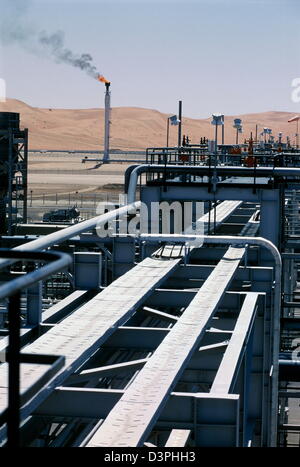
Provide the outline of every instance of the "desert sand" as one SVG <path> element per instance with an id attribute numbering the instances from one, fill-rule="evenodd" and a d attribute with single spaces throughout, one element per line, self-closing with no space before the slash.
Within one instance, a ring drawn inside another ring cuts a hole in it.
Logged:
<path id="1" fill-rule="evenodd" d="M 21 117 L 21 128 L 29 128 L 29 149 L 70 150 L 103 150 L 104 122 L 104 109 L 85 109 L 75 110 L 34 108 L 21 101 L 12 99 L 0 103 L 0 111 L 19 112 Z M 99 167 L 95 162 L 82 163 L 83 154 L 71 154 L 67 152 L 54 154 L 36 153 L 29 153 L 29 192 L 32 198 L 40 199 L 44 194 L 83 193 L 93 196 L 94 192 L 123 192 L 124 172 L 131 163 L 115 163 Z M 113 107 L 111 118 L 111 134 L 110 145 L 111 149 L 130 150 L 144 150 L 148 147 L 166 146 L 166 127 L 168 115 L 151 109 L 128 107 Z M 272 128 L 275 137 L 281 130 L 285 138 L 288 133 L 293 141 L 295 132 L 295 123 L 288 123 L 288 119 L 296 114 L 288 112 L 281 112 L 271 111 L 262 113 L 232 116 L 225 117 L 225 143 L 235 143 L 235 130 L 232 126 L 234 118 L 241 118 L 244 125 L 244 133 L 240 137 L 240 141 L 249 136 L 251 131 L 255 133 L 255 125 L 258 124 L 258 133 L 266 126 Z M 198 144 L 201 137 L 214 138 L 214 128 L 211 124 L 211 117 L 199 120 L 183 117 L 182 128 L 182 134 L 188 135 L 192 143 Z M 170 145 L 177 145 L 177 126 L 170 126 Z"/>
<path id="2" fill-rule="evenodd" d="M 19 112 L 21 116 L 21 126 L 29 129 L 29 145 L 31 149 L 102 150 L 104 135 L 104 109 L 45 109 L 32 107 L 20 101 L 13 99 L 7 99 L 7 101 L 0 104 L 0 111 L 6 111 Z M 131 150 L 143 150 L 148 147 L 166 146 L 166 135 L 167 117 L 172 114 L 164 114 L 156 110 L 131 107 L 113 107 L 111 117 L 111 134 L 110 145 L 112 149 Z M 255 125 L 258 124 L 258 132 L 262 131 L 263 127 L 271 127 L 275 136 L 281 131 L 284 136 L 289 135 L 293 140 L 295 132 L 295 123 L 288 123 L 288 119 L 296 115 L 291 112 L 285 112 L 267 111 L 269 112 L 241 115 L 225 116 L 225 143 L 235 143 L 235 131 L 232 126 L 234 118 L 241 118 L 243 122 L 244 132 L 239 138 L 249 137 L 251 130 L 255 135 Z M 211 117 L 204 119 L 193 119 L 183 116 L 182 127 L 182 134 L 188 135 L 192 143 L 198 144 L 201 137 L 214 138 L 214 128 L 211 124 Z M 177 145 L 177 126 L 170 126 L 170 145 Z"/>

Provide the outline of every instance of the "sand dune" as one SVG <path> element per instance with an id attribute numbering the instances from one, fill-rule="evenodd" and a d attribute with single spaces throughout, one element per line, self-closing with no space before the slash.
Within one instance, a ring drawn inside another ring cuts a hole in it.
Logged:
<path id="1" fill-rule="evenodd" d="M 5 102 L 0 102 L 0 111 L 20 112 L 21 116 L 21 126 L 29 129 L 29 145 L 31 149 L 51 149 L 82 150 L 87 149 L 94 150 L 103 149 L 104 131 L 104 109 L 45 109 L 32 107 L 21 101 L 9 99 Z M 131 107 L 113 107 L 111 118 L 111 149 L 142 149 L 155 146 L 166 146 L 166 135 L 167 115 L 151 109 Z M 240 139 L 248 138 L 251 131 L 255 134 L 255 125 L 258 124 L 258 132 L 262 131 L 263 127 L 271 127 L 275 136 L 281 131 L 285 137 L 289 135 L 294 142 L 295 128 L 295 123 L 287 123 L 288 119 L 296 114 L 287 112 L 271 111 L 260 113 L 230 116 L 225 116 L 225 143 L 235 143 L 235 131 L 232 127 L 234 118 L 242 118 L 244 126 L 244 132 Z M 203 119 L 194 119 L 183 117 L 182 134 L 188 135 L 191 141 L 197 144 L 202 136 L 214 139 L 214 127 L 210 124 L 211 118 Z M 177 126 L 170 126 L 170 145 L 177 145 Z"/>

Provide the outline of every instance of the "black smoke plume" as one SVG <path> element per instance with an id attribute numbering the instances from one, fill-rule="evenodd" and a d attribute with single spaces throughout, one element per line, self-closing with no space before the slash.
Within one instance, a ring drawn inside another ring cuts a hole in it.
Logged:
<path id="1" fill-rule="evenodd" d="M 64 63 L 80 69 L 84 71 L 90 76 L 97 79 L 100 74 L 93 62 L 93 58 L 89 53 L 77 54 L 65 46 L 65 41 L 64 34 L 61 30 L 50 34 L 45 31 L 40 31 L 28 18 L 27 14 L 30 9 L 30 0 L 1 0 L 0 31 L 0 40 L 3 45 L 17 45 L 36 55 L 52 59 L 57 63 Z"/>
<path id="2" fill-rule="evenodd" d="M 86 53 L 80 55 L 76 55 L 69 49 L 64 46 L 64 34 L 61 30 L 53 34 L 48 34 L 44 31 L 39 34 L 39 42 L 58 63 L 65 63 L 80 69 L 87 72 L 87 74 L 97 79 L 99 74 L 96 68 L 93 64 L 93 59 L 91 55 Z"/>

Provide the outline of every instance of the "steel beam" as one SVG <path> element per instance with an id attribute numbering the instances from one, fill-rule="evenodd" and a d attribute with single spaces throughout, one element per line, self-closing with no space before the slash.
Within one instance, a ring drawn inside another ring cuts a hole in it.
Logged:
<path id="1" fill-rule="evenodd" d="M 146 306 L 144 306 L 142 310 L 146 315 L 152 316 L 161 320 L 169 322 L 174 323 L 178 321 L 178 317 L 174 315 L 168 314 L 170 313 L 165 313 Z"/>
<path id="2" fill-rule="evenodd" d="M 35 341 L 25 348 L 27 353 L 56 354 L 65 356 L 65 366 L 46 387 L 41 390 L 32 400 L 21 409 L 22 418 L 28 416 L 49 394 L 56 386 L 60 385 L 96 351 L 114 332 L 117 326 L 124 324 L 128 319 L 153 291 L 157 287 L 171 274 L 178 265 L 182 258 L 166 261 L 156 259 L 146 258 L 146 259 L 101 292 Z M 37 381 L 45 370 L 38 365 L 27 365 L 21 368 L 21 376 L 22 386 L 21 391 L 25 391 Z M 3 388 L 7 388 L 7 365 L 5 364 L 0 367 L 0 381 Z M 5 410 L 7 402 L 5 395 L 0 393 L 0 411 Z"/>
<path id="3" fill-rule="evenodd" d="M 133 371 L 140 370 L 148 360 L 147 358 L 144 359 L 122 362 L 115 364 L 81 371 L 80 373 L 76 373 L 68 379 L 68 384 L 78 384 L 81 382 L 88 381 L 92 378 L 96 378 L 98 379 L 106 377 L 111 377 L 115 376 L 119 374 L 129 373 Z"/>
<path id="4" fill-rule="evenodd" d="M 257 303 L 259 295 L 258 293 L 254 293 L 249 292 L 246 296 L 241 310 L 232 335 L 215 378 L 210 392 L 215 394 L 220 393 L 228 393 L 232 391 L 235 380 L 243 354 L 243 350 L 245 350 L 246 343 L 252 330 L 253 325 L 257 309 Z"/>
<path id="5" fill-rule="evenodd" d="M 162 343 L 143 368 L 101 426 L 89 442 L 87 446 L 134 446 L 143 445 L 154 424 L 167 400 L 169 392 L 179 378 L 201 339 L 210 320 L 213 316 L 226 290 L 229 286 L 246 249 L 230 247 L 228 251 L 202 287 L 194 299 L 165 338 Z"/>
<path id="6" fill-rule="evenodd" d="M 77 388 L 57 387 L 47 399 L 34 411 L 34 415 L 58 416 L 67 417 L 83 418 L 104 419 L 120 398 L 124 392 L 123 390 L 112 389 Z"/>
<path id="7" fill-rule="evenodd" d="M 171 432 L 169 437 L 165 445 L 165 448 L 172 447 L 182 447 L 186 446 L 187 443 L 191 434 L 191 430 L 187 430 L 173 429 Z"/>
<path id="8" fill-rule="evenodd" d="M 191 393 L 172 392 L 155 426 L 155 430 L 175 428 L 194 431 L 194 442 L 197 447 L 235 447 L 239 446 L 239 396 L 231 394 L 217 395 L 203 392 Z"/>
<path id="9" fill-rule="evenodd" d="M 60 301 L 43 312 L 42 319 L 43 323 L 55 323 L 60 320 L 66 317 L 65 316 L 73 311 L 77 307 L 82 305 L 84 301 L 86 301 L 91 298 L 90 292 L 83 290 L 76 290 L 69 295 L 65 298 Z"/>

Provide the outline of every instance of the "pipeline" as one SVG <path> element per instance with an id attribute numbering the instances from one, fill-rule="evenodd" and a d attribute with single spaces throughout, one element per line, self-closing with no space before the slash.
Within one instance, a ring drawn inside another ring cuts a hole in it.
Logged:
<path id="1" fill-rule="evenodd" d="M 93 228 L 102 226 L 108 222 L 114 219 L 140 207 L 141 203 L 137 202 L 130 205 L 126 205 L 119 208 L 93 218 L 71 226 L 59 231 L 57 231 L 24 244 L 17 246 L 12 250 L 18 251 L 43 250 L 60 243 L 73 237 L 74 236 L 90 230 Z M 17 260 L 12 260 L 0 259 L 0 268 L 6 267 Z"/>
<path id="2" fill-rule="evenodd" d="M 162 173 L 166 171 L 173 173 L 182 173 L 203 176 L 208 176 L 209 166 L 171 165 L 155 164 L 157 165 L 143 164 L 145 165 L 131 166 L 126 170 L 125 177 L 125 191 L 127 194 L 127 200 L 129 204 L 135 202 L 136 196 L 136 189 L 138 178 L 142 173 Z M 253 168 L 245 167 L 221 166 L 216 166 L 216 174 L 220 176 L 231 176 L 260 177 L 280 177 L 295 176 L 300 178 L 300 168 L 260 167 Z"/>

